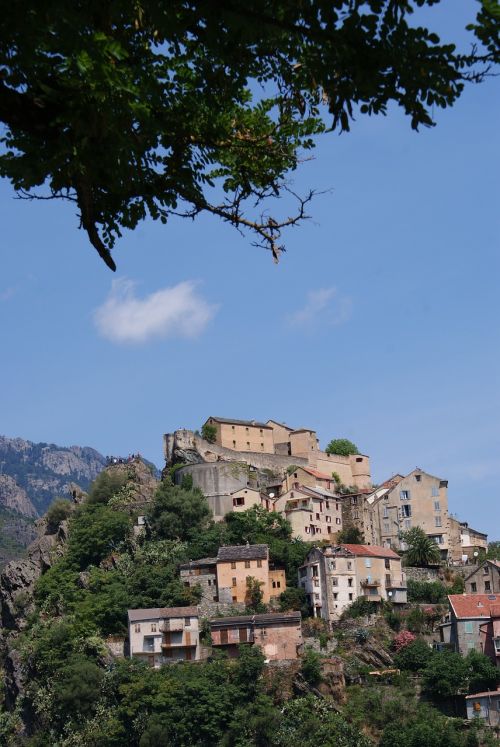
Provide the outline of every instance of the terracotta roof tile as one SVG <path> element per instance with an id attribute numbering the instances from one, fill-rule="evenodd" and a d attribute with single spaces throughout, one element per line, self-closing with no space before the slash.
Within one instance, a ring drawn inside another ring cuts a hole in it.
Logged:
<path id="1" fill-rule="evenodd" d="M 477 618 L 489 618 L 493 615 L 496 616 L 497 609 L 500 604 L 500 595 L 490 594 L 464 594 L 460 595 L 448 595 L 449 602 L 455 614 L 458 619 Z"/>
<path id="2" fill-rule="evenodd" d="M 400 556 L 394 551 L 389 548 L 375 545 L 342 544 L 339 547 L 345 548 L 354 555 L 364 557 L 374 557 L 383 558 L 400 559 Z"/>

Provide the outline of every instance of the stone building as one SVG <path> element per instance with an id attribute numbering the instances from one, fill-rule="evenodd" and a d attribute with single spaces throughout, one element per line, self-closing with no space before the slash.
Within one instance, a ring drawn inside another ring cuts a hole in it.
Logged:
<path id="1" fill-rule="evenodd" d="M 299 486 L 285 492 L 274 502 L 274 510 L 284 515 L 291 525 L 293 536 L 311 542 L 314 538 L 319 539 L 334 540 L 336 536 L 342 529 L 342 513 L 339 498 L 329 491 L 317 486 L 313 487 Z"/>
<path id="2" fill-rule="evenodd" d="M 268 545 L 256 545 L 228 546 L 220 547 L 216 558 L 207 558 L 187 563 L 180 566 L 180 577 L 185 586 L 193 587 L 198 585 L 202 587 L 203 602 L 240 603 L 245 603 L 249 602 L 247 580 L 250 576 L 260 582 L 263 595 L 262 601 L 267 604 L 271 598 L 279 596 L 286 588 L 286 578 L 284 569 L 269 568 L 269 550 Z"/>
<path id="3" fill-rule="evenodd" d="M 496 594 L 500 595 L 500 561 L 494 560 L 487 560 L 465 578 L 465 590 L 466 594 Z"/>
<path id="4" fill-rule="evenodd" d="M 376 603 L 386 599 L 396 604 L 404 604 L 407 600 L 406 578 L 402 569 L 400 556 L 389 548 L 377 546 L 343 544 L 338 546 L 315 547 L 311 549 L 298 573 L 299 586 L 305 590 L 308 603 L 314 615 L 331 622 L 337 620 L 345 609 L 359 598 Z"/>
<path id="5" fill-rule="evenodd" d="M 490 594 L 462 594 L 462 595 L 448 595 L 450 611 L 446 621 L 440 627 L 442 642 L 451 644 L 456 651 L 465 656 L 469 651 L 474 650 L 487 655 L 496 665 L 500 667 L 500 595 Z"/>
<path id="6" fill-rule="evenodd" d="M 500 725 L 500 688 L 495 691 L 482 692 L 471 695 L 465 697 L 467 714 L 467 719 L 471 720 L 480 719 L 488 723 L 489 726 L 498 728 Z"/>
<path id="7" fill-rule="evenodd" d="M 198 607 L 177 607 L 172 608 L 128 609 L 129 650 L 131 658 L 137 658 L 147 662 L 151 667 L 158 668 L 162 665 L 176 661 L 188 661 L 200 659 L 199 624 L 199 616 Z"/>
<path id="8" fill-rule="evenodd" d="M 467 522 L 458 520 L 456 517 L 449 516 L 449 559 L 455 564 L 464 564 L 473 561 L 481 551 L 486 552 L 488 545 L 488 536 L 487 534 L 471 528 Z"/>
<path id="9" fill-rule="evenodd" d="M 400 534 L 413 527 L 420 527 L 439 547 L 443 559 L 447 559 L 449 544 L 449 522 L 447 489 L 449 482 L 417 468 L 406 476 L 394 481 L 394 485 L 388 489 L 384 489 L 372 502 L 377 513 L 377 521 L 380 528 L 380 539 L 382 545 L 396 549 L 406 549 Z"/>
<path id="10" fill-rule="evenodd" d="M 274 447 L 273 430 L 270 425 L 252 420 L 252 421 L 228 419 L 210 416 L 203 426 L 211 426 L 216 430 L 215 443 L 222 447 L 238 451 L 274 453 L 275 451 Z"/>
<path id="11" fill-rule="evenodd" d="M 292 660 L 297 658 L 302 649 L 301 612 L 287 612 L 285 613 L 273 613 L 219 618 L 210 620 L 212 646 L 223 650 L 231 657 L 239 656 L 239 645 L 245 644 L 258 646 L 268 661 L 277 660 Z"/>

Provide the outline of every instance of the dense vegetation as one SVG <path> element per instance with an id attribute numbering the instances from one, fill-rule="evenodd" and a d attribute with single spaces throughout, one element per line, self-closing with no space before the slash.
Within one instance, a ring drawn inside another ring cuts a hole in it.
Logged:
<path id="1" fill-rule="evenodd" d="M 329 442 L 325 449 L 325 453 L 345 456 L 353 455 L 359 453 L 357 446 L 352 442 L 345 438 L 340 438 L 338 439 L 334 439 Z"/>
<path id="2" fill-rule="evenodd" d="M 198 602 L 199 590 L 182 586 L 177 570 L 181 561 L 214 555 L 221 544 L 268 543 L 272 561 L 285 567 L 290 585 L 280 599 L 281 609 L 306 609 L 304 592 L 296 586 L 297 570 L 310 546 L 291 537 L 290 524 L 281 516 L 256 508 L 228 515 L 223 523 L 213 523 L 204 496 L 187 483 L 176 487 L 168 480 L 161 483 L 148 513 L 146 533 L 137 537 L 130 531 L 138 510 L 130 500 L 131 487 L 123 476 L 105 471 L 95 482 L 86 501 L 78 506 L 59 500 L 52 505 L 47 519 L 54 532 L 63 520 L 69 523 L 69 537 L 63 556 L 36 582 L 34 610 L 28 614 L 27 625 L 17 644 L 26 672 L 27 688 L 15 711 L 0 711 L 0 743 L 12 747 L 154 747 L 161 744 L 176 747 L 284 747 L 297 743 L 307 747 L 367 747 L 374 743 L 386 747 L 473 747 L 488 744 L 473 731 L 463 732 L 463 721 L 458 717 L 461 694 L 496 687 L 498 672 L 483 655 L 473 652 L 466 657 L 432 651 L 421 635 L 432 629 L 435 619 L 417 607 L 402 615 L 386 605 L 379 620 L 379 644 L 392 645 L 395 664 L 403 673 L 382 686 L 365 679 L 364 687 L 348 686 L 346 704 L 342 707 L 330 699 L 319 698 L 317 688 L 325 685 L 321 655 L 307 648 L 297 673 L 264 667 L 263 655 L 257 649 L 242 647 L 239 660 L 230 660 L 219 654 L 200 664 L 181 663 L 153 671 L 142 662 L 112 658 L 104 642 L 107 635 L 125 635 L 127 608 L 187 605 Z M 336 632 L 349 683 L 366 675 L 366 668 L 355 663 L 343 634 Z M 441 584 L 416 584 L 411 593 L 418 598 L 442 600 Z M 375 633 L 356 622 L 351 642 L 355 649 L 375 641 Z M 370 603 L 358 599 L 345 616 L 348 624 L 372 611 Z M 316 619 L 308 623 L 323 650 L 332 636 Z M 249 611 L 262 609 L 259 588 L 250 589 Z M 412 677 L 418 677 L 428 703 L 420 703 Z M 21 712 L 32 732 L 25 737 L 18 734 Z M 399 730 L 392 725 L 396 716 L 401 720 Z"/>

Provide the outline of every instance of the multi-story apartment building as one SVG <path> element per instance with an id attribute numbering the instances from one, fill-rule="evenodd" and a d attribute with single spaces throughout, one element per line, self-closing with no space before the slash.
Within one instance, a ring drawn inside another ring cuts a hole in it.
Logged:
<path id="1" fill-rule="evenodd" d="M 338 546 L 315 547 L 308 553 L 304 565 L 299 568 L 299 586 L 305 590 L 308 602 L 314 614 L 330 622 L 337 620 L 345 609 L 357 599 L 362 598 L 372 602 L 389 600 L 396 604 L 406 603 L 407 599 L 405 574 L 402 569 L 400 556 L 389 548 L 376 546 L 343 544 Z"/>
<path id="2" fill-rule="evenodd" d="M 222 649 L 231 657 L 238 656 L 240 644 L 255 645 L 261 649 L 267 660 L 287 660 L 296 659 L 302 648 L 301 612 L 284 612 L 231 617 L 224 617 L 210 620 L 211 637 L 213 647 Z"/>
<path id="3" fill-rule="evenodd" d="M 219 548 L 217 558 L 206 558 L 180 565 L 180 577 L 185 585 L 191 587 L 200 585 L 203 592 L 203 599 L 208 602 L 213 601 L 228 603 L 234 602 L 245 603 L 249 602 L 248 595 L 247 579 L 251 577 L 260 582 L 264 603 L 268 603 L 271 598 L 278 596 L 286 589 L 286 578 L 284 569 L 270 568 L 269 559 L 269 549 L 267 545 L 224 546 Z"/>
<path id="4" fill-rule="evenodd" d="M 291 489 L 302 485 L 306 487 L 315 487 L 317 486 L 332 492 L 336 492 L 337 488 L 337 483 L 332 476 L 307 467 L 296 466 L 288 471 L 283 480 L 281 492 L 285 492 Z"/>
<path id="5" fill-rule="evenodd" d="M 465 578 L 465 594 L 498 594 L 500 599 L 500 561 L 494 560 L 487 560 Z"/>
<path id="6" fill-rule="evenodd" d="M 448 481 L 429 474 L 417 468 L 408 475 L 398 480 L 395 485 L 373 500 L 373 504 L 378 514 L 377 519 L 380 533 L 381 545 L 404 550 L 405 546 L 401 536 L 402 532 L 417 526 L 423 529 L 428 536 L 438 544 L 443 558 L 447 557 L 449 545 L 449 524 L 447 491 Z"/>
<path id="7" fill-rule="evenodd" d="M 333 493 L 318 486 L 312 487 L 306 487 L 301 485 L 283 493 L 274 501 L 274 510 L 285 515 L 286 519 L 291 523 L 293 536 L 308 541 L 319 539 L 334 540 L 336 536 L 342 529 L 342 514 L 340 500 Z"/>
<path id="8" fill-rule="evenodd" d="M 174 608 L 128 609 L 128 621 L 130 656 L 146 661 L 151 667 L 158 668 L 164 664 L 184 660 L 196 660 L 200 658 L 199 628 L 199 613 L 197 607 L 178 607 Z"/>

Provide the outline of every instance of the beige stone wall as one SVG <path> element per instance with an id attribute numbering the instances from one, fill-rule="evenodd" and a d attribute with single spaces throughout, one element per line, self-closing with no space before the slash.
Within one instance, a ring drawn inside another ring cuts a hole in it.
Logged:
<path id="1" fill-rule="evenodd" d="M 259 561 L 255 559 L 249 561 L 217 562 L 217 582 L 219 591 L 225 588 L 229 589 L 231 593 L 233 601 L 238 602 L 245 602 L 247 593 L 246 578 L 253 577 L 262 583 L 263 601 L 265 603 L 269 602 L 269 567 L 268 560 L 263 559 Z"/>
<path id="2" fill-rule="evenodd" d="M 221 423 L 210 418 L 206 422 L 211 425 L 215 426 L 217 430 L 216 443 L 222 447 L 245 452 L 252 451 L 266 453 L 274 453 L 274 446 L 273 433 L 272 429 L 258 426 L 233 424 L 229 423 Z"/>
<path id="3" fill-rule="evenodd" d="M 295 488 L 282 494 L 275 502 L 275 510 L 283 514 L 291 524 L 293 536 L 309 541 L 321 539 L 334 541 L 337 535 L 342 529 L 342 513 L 340 501 L 335 499 L 322 499 L 308 495 Z"/>
<path id="4" fill-rule="evenodd" d="M 399 533 L 415 526 L 421 527 L 427 535 L 434 538 L 441 537 L 442 541 L 437 543 L 443 554 L 447 554 L 449 543 L 449 522 L 447 488 L 442 480 L 422 471 L 415 470 L 404 478 L 377 503 L 382 543 L 396 548 L 400 547 Z"/>
<path id="5" fill-rule="evenodd" d="M 374 506 L 366 500 L 369 496 L 362 494 L 356 495 L 346 495 L 342 497 L 342 510 L 343 528 L 357 527 L 363 534 L 365 544 L 372 545 L 382 545 L 378 517 L 378 512 Z"/>
<path id="6" fill-rule="evenodd" d="M 274 444 L 279 444 L 288 443 L 290 439 L 289 437 L 291 432 L 291 430 L 287 428 L 280 424 L 273 421 L 268 421 L 267 423 L 273 430 L 273 440 Z"/>
<path id="7" fill-rule="evenodd" d="M 247 510 L 255 505 L 262 506 L 262 501 L 260 491 L 250 488 L 243 488 L 236 491 L 231 494 L 232 500 L 232 511 L 239 512 Z"/>
<path id="8" fill-rule="evenodd" d="M 269 597 L 277 597 L 286 590 L 286 577 L 285 570 L 281 569 L 275 569 L 269 571 Z"/>
<path id="9" fill-rule="evenodd" d="M 494 564 L 486 562 L 477 568 L 478 569 L 465 579 L 465 593 L 470 594 L 500 594 L 500 568 Z"/>
<path id="10" fill-rule="evenodd" d="M 336 483 L 333 479 L 322 479 L 314 476 L 301 467 L 296 467 L 295 472 L 287 473 L 283 481 L 283 490 L 287 491 L 297 486 L 297 484 L 312 487 L 319 486 L 327 490 L 336 491 Z"/>
<path id="11" fill-rule="evenodd" d="M 292 455 L 303 456 L 309 458 L 310 453 L 318 450 L 316 433 L 313 431 L 302 431 L 292 432 L 289 439 L 291 448 Z"/>
<path id="12" fill-rule="evenodd" d="M 302 637 L 301 626 L 293 623 L 283 624 L 277 625 L 269 625 L 265 627 L 255 627 L 254 632 L 254 642 L 262 651 L 267 660 L 275 660 L 296 659 L 298 655 L 298 650 L 302 643 Z"/>

